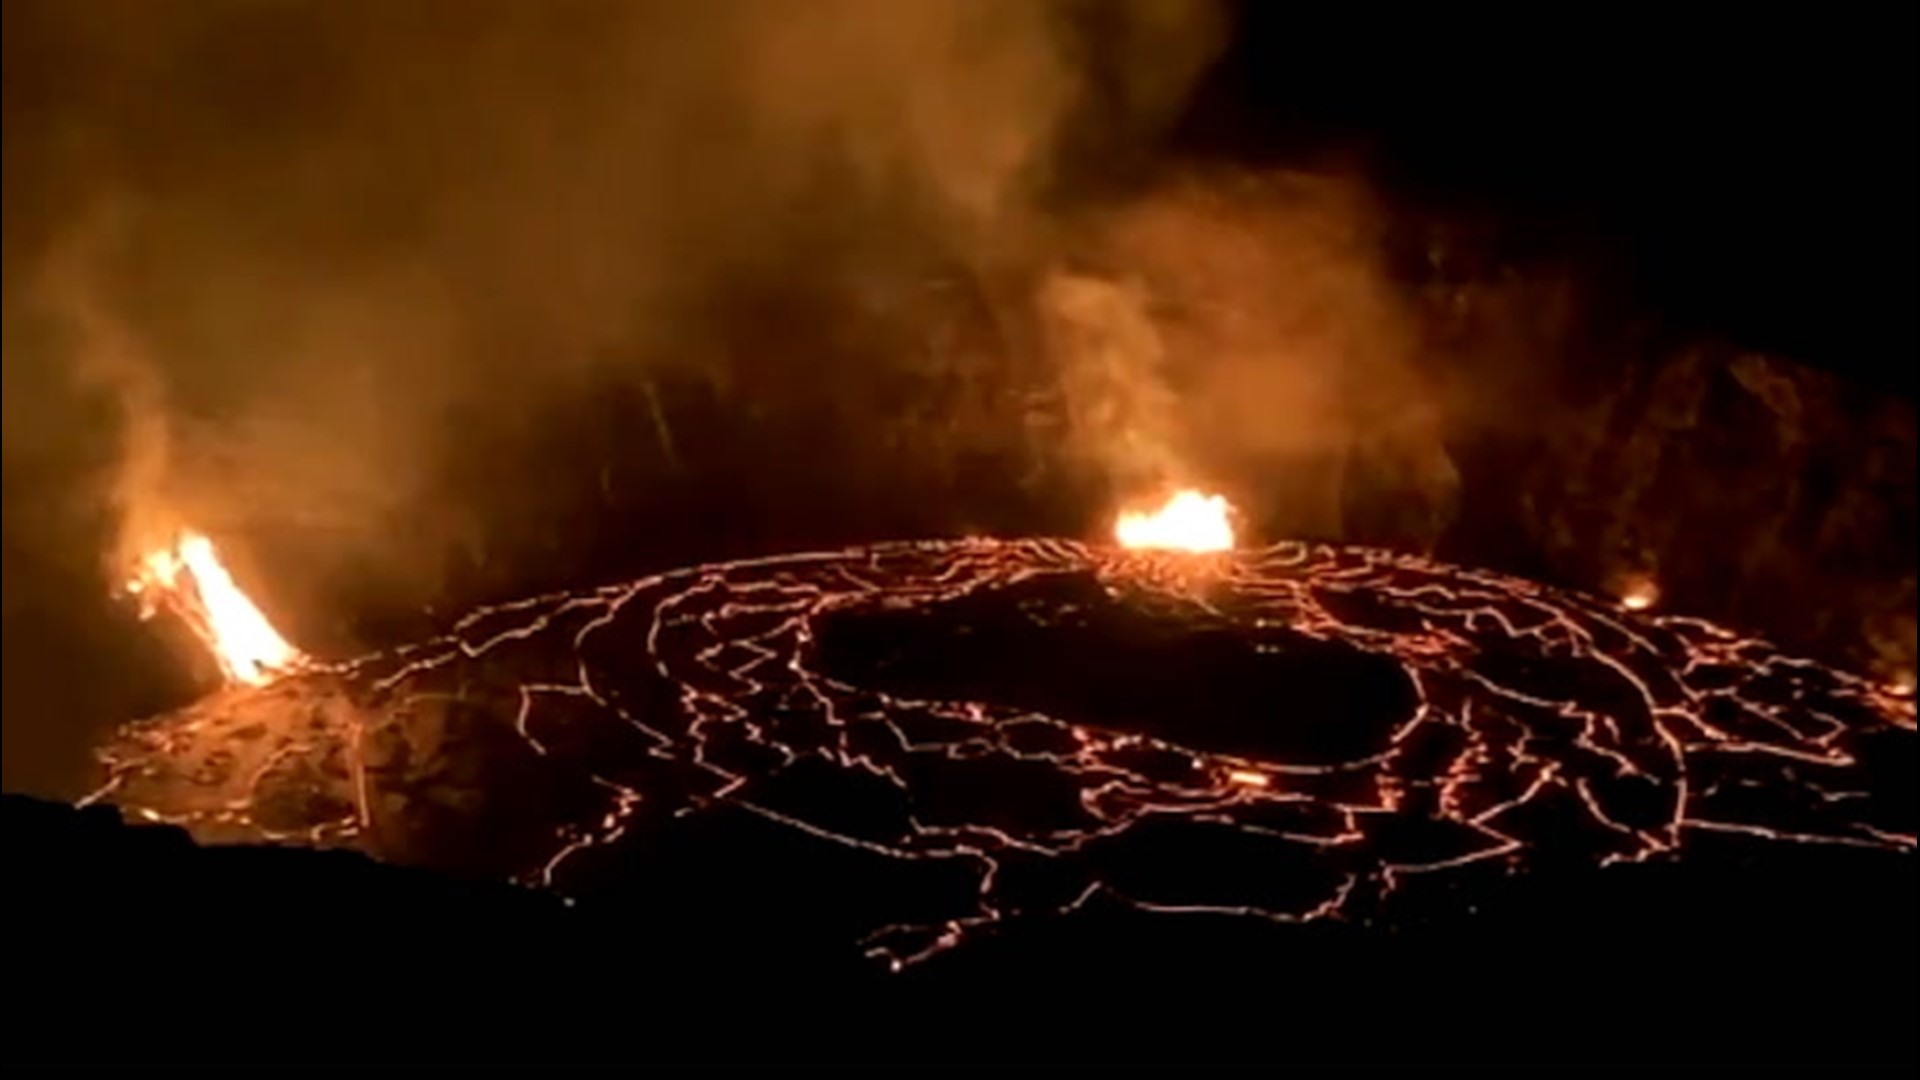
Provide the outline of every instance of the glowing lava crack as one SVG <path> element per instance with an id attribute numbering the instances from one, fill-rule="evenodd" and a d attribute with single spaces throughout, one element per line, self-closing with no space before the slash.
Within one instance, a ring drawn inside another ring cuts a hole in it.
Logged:
<path id="1" fill-rule="evenodd" d="M 1707 844 L 1806 843 L 1913 852 L 1914 714 L 1912 697 L 1688 618 L 1652 615 L 1502 576 L 1372 550 L 1283 545 L 1260 551 L 1151 555 L 1049 540 L 898 544 L 706 566 L 594 591 L 482 609 L 439 640 L 224 693 L 185 710 L 130 726 L 102 753 L 110 776 L 99 796 L 211 840 L 282 839 L 360 846 L 383 858 L 509 874 L 583 894 L 629 835 L 730 809 L 900 868 L 938 866 L 953 895 L 875 920 L 867 949 L 898 966 L 928 956 L 997 921 L 1111 901 L 1149 910 L 1226 912 L 1277 920 L 1390 915 L 1396 903 L 1532 864 L 1676 858 Z"/>

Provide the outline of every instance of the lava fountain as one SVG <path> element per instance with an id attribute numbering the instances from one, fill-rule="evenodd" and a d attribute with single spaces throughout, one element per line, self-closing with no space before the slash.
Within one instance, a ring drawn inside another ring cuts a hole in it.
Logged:
<path id="1" fill-rule="evenodd" d="M 1164 504 L 1153 510 L 1126 511 L 1120 514 L 1114 529 L 1116 542 L 1126 549 L 1181 551 L 1199 553 L 1231 550 L 1235 544 L 1235 533 L 1230 519 L 1231 509 L 1225 497 L 1184 488 L 1170 496 Z"/>
<path id="2" fill-rule="evenodd" d="M 136 570 L 124 585 L 128 593 L 140 599 L 142 618 L 151 618 L 163 609 L 180 618 L 211 653 L 228 683 L 259 687 L 308 665 L 308 658 L 284 638 L 234 580 L 208 536 L 183 530 L 170 545 L 152 550 L 139 559 Z"/>

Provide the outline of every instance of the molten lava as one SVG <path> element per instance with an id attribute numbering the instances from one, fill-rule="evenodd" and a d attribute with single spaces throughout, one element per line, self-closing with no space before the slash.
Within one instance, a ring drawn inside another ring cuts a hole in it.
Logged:
<path id="1" fill-rule="evenodd" d="M 880 545 L 701 565 L 625 583 L 479 608 L 435 639 L 344 662 L 316 662 L 264 689 L 229 693 L 126 728 L 101 750 L 106 780 L 90 799 L 185 828 L 203 841 L 354 846 L 386 859 L 518 879 L 584 898 L 612 863 L 675 840 L 703 814 L 859 863 L 879 886 L 858 918 L 867 954 L 898 971 L 1015 919 L 1069 916 L 1090 906 L 1305 922 L 1320 919 L 1387 920 L 1497 888 L 1517 870 L 1721 859 L 1756 845 L 1814 845 L 1900 859 L 1914 854 L 1915 703 L 1892 685 L 1837 671 L 1695 618 L 1623 611 L 1619 602 L 1382 550 L 1293 543 L 1233 550 L 1199 600 L 1156 574 L 1155 559 L 1059 539 L 973 540 Z M 1158 658 L 1165 667 L 1132 679 L 1084 677 Z"/>
<path id="2" fill-rule="evenodd" d="M 211 540 L 199 533 L 184 530 L 172 545 L 152 551 L 143 556 L 125 588 L 141 599 L 143 619 L 164 608 L 178 615 L 210 650 L 228 682 L 261 686 L 308 663 L 305 655 L 287 641 L 239 587 L 221 561 Z"/>
<path id="3" fill-rule="evenodd" d="M 1625 582 L 1620 591 L 1619 602 L 1622 607 L 1630 611 L 1649 611 L 1659 600 L 1660 594 L 1657 584 L 1651 579 L 1640 575 Z"/>
<path id="4" fill-rule="evenodd" d="M 1119 545 L 1125 548 L 1204 552 L 1228 550 L 1234 546 L 1234 532 L 1229 518 L 1230 508 L 1226 498 L 1184 488 L 1170 497 L 1162 506 L 1155 510 L 1122 512 L 1116 524 L 1115 535 Z"/>

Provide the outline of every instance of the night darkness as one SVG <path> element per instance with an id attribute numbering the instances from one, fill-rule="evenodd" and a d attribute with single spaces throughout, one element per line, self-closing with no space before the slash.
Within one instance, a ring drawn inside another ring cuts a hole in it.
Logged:
<path id="1" fill-rule="evenodd" d="M 1916 14 L 1899 8 L 1728 15 L 1598 7 L 1526 13 L 1126 0 L 612 3 L 7 0 L 4 9 L 4 785 L 7 792 L 6 1056 L 15 1063 L 339 1061 L 1836 1066 L 1913 1066 L 1914 871 Z M 213 536 L 242 586 L 320 667 L 261 688 L 233 688 L 178 619 L 143 619 L 121 588 L 133 559 L 185 526 Z M 1224 492 L 1248 553 L 1223 562 L 1138 561 L 1103 548 L 1117 507 L 1174 486 Z M 943 544 L 818 558 L 794 554 L 909 539 Z"/>

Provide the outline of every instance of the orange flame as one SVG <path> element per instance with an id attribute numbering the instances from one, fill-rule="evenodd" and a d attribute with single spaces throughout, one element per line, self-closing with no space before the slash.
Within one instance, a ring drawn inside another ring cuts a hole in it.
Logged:
<path id="1" fill-rule="evenodd" d="M 1637 576 L 1625 582 L 1618 601 L 1622 607 L 1631 611 L 1643 611 L 1651 609 L 1659 600 L 1660 592 L 1657 585 L 1650 577 Z"/>
<path id="2" fill-rule="evenodd" d="M 164 607 L 182 618 L 213 654 L 228 682 L 260 686 L 307 663 L 306 656 L 284 639 L 234 581 L 207 536 L 184 530 L 173 545 L 145 554 L 125 587 L 141 599 L 143 619 Z"/>
<path id="3" fill-rule="evenodd" d="M 1120 546 L 1132 549 L 1155 549 L 1200 552 L 1223 551 L 1233 547 L 1235 541 L 1228 501 L 1223 496 L 1206 494 L 1193 489 L 1184 489 L 1174 494 L 1157 510 L 1123 512 L 1117 521 L 1115 535 Z"/>

